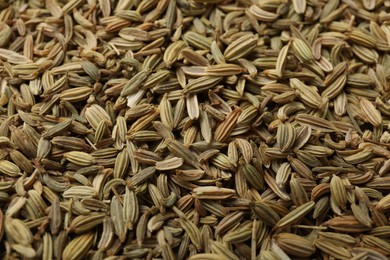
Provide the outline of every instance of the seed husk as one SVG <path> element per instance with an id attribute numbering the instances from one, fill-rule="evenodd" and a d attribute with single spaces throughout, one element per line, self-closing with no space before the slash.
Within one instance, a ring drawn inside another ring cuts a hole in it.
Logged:
<path id="1" fill-rule="evenodd" d="M 268 225 L 272 227 L 277 223 L 280 219 L 279 215 L 269 206 L 263 202 L 256 202 L 251 205 L 251 208 L 254 214 L 262 221 Z"/>
<path id="2" fill-rule="evenodd" d="M 65 248 L 62 254 L 62 258 L 65 259 L 80 259 L 87 254 L 87 253 L 93 242 L 93 233 L 88 233 L 78 236 L 69 242 Z"/>
<path id="3" fill-rule="evenodd" d="M 297 221 L 298 221 L 314 208 L 315 204 L 314 202 L 310 201 L 298 207 L 290 212 L 282 218 L 276 223 L 275 227 L 280 228 L 281 228 L 296 222 Z"/>
<path id="4" fill-rule="evenodd" d="M 225 188 L 221 188 L 209 186 L 205 186 L 203 187 L 199 187 L 194 189 L 193 191 L 193 195 L 195 198 L 202 199 L 209 199 L 213 200 L 226 199 L 232 197 L 234 194 L 234 190 Z"/>
<path id="5" fill-rule="evenodd" d="M 336 258 L 350 258 L 351 256 L 351 254 L 348 249 L 340 246 L 336 246 L 332 243 L 321 239 L 317 239 L 315 242 L 316 247 L 330 255 Z"/>
<path id="6" fill-rule="evenodd" d="M 81 166 L 89 166 L 96 163 L 96 161 L 94 157 L 88 153 L 75 151 L 72 151 L 64 154 L 64 158 L 65 158 L 71 162 Z"/>
<path id="7" fill-rule="evenodd" d="M 294 234 L 286 233 L 281 233 L 275 236 L 276 241 L 283 251 L 290 255 L 296 256 L 299 257 L 309 257 L 315 253 L 315 248 L 310 240 L 300 236 Z"/>

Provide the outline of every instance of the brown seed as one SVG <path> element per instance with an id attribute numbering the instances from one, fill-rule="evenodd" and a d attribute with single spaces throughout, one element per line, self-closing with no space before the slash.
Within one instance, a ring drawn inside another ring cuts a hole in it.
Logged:
<path id="1" fill-rule="evenodd" d="M 293 255 L 299 257 L 309 257 L 315 253 L 315 249 L 312 242 L 310 240 L 300 236 L 294 234 L 286 233 L 281 233 L 277 235 L 276 234 L 275 240 L 276 239 L 278 245 L 280 246 L 283 251 L 290 255 Z"/>
<path id="2" fill-rule="evenodd" d="M 222 142 L 226 140 L 229 136 L 235 126 L 239 115 L 240 115 L 241 111 L 241 110 L 237 108 L 230 113 L 223 122 L 219 124 L 219 125 L 215 131 L 215 140 L 218 142 Z"/>
<path id="3" fill-rule="evenodd" d="M 87 253 L 93 242 L 93 233 L 88 233 L 78 236 L 69 242 L 65 248 L 62 254 L 62 258 L 65 259 L 80 259 L 87 254 Z"/>
<path id="4" fill-rule="evenodd" d="M 298 221 L 315 207 L 315 203 L 311 201 L 312 202 L 308 202 L 298 207 L 290 212 L 277 222 L 275 226 L 279 228 L 289 225 Z"/>
<path id="5" fill-rule="evenodd" d="M 234 194 L 234 190 L 225 188 L 221 188 L 210 186 L 204 186 L 206 187 L 201 187 L 193 189 L 193 195 L 195 198 L 202 199 L 208 199 L 215 200 L 222 199 L 226 199 L 233 196 Z"/>
<path id="6" fill-rule="evenodd" d="M 263 202 L 258 202 L 251 205 L 251 208 L 254 213 L 260 220 L 265 222 L 268 225 L 272 227 L 280 220 L 280 217 L 279 216 L 273 209 Z"/>

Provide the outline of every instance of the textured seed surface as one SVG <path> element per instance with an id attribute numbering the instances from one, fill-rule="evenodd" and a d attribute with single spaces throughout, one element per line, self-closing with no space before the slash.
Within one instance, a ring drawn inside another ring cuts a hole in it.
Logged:
<path id="1" fill-rule="evenodd" d="M 0 0 L 0 259 L 212 259 L 390 259 L 390 33 L 388 0 L 257 0 L 12 0 Z"/>

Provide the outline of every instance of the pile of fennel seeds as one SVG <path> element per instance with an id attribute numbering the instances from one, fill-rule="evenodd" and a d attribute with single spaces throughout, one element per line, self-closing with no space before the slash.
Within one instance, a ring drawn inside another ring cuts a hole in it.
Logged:
<path id="1" fill-rule="evenodd" d="M 224 1 L 174 0 L 88 0 L 54 1 L 0 0 L 0 251 L 4 259 L 221 259 L 387 259 L 390 254 L 390 151 L 390 102 L 390 55 L 390 1 L 380 0 L 293 0 Z"/>

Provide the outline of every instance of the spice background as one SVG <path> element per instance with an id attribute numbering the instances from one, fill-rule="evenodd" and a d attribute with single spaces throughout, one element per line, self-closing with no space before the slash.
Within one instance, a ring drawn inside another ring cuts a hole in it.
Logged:
<path id="1" fill-rule="evenodd" d="M 290 259 L 390 259 L 390 0 L 18 0 L 0 0 L 0 255 L 2 259 L 91 259 L 95 260 L 148 259 L 232 260 L 239 259 L 279 260 Z"/>

